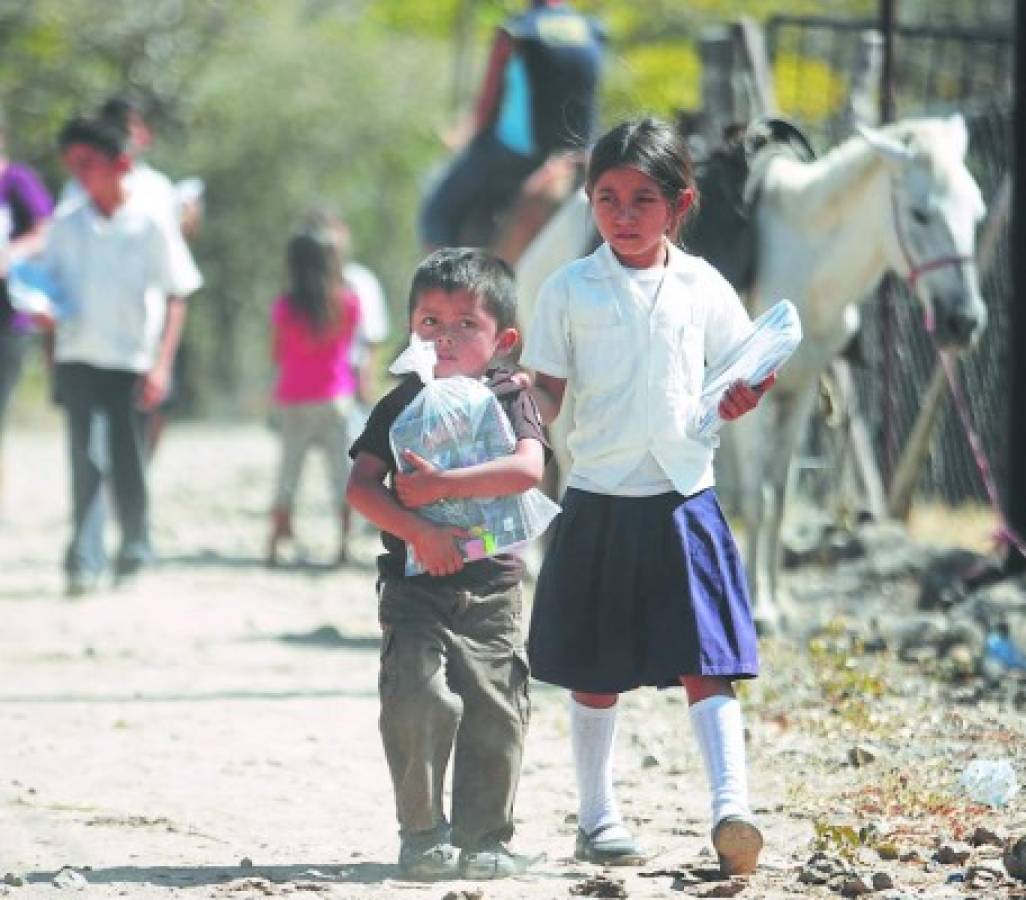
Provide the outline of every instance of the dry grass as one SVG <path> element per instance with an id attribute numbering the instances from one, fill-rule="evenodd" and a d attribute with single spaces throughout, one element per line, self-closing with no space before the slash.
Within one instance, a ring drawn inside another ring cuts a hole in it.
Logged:
<path id="1" fill-rule="evenodd" d="M 992 552 L 994 548 L 993 536 L 998 526 L 997 517 L 991 508 L 981 505 L 967 505 L 951 507 L 935 502 L 917 502 L 913 507 L 908 525 L 909 533 L 916 541 L 931 545 L 960 547 L 982 553 Z"/>
<path id="2" fill-rule="evenodd" d="M 938 547 L 958 547 L 986 554 L 994 551 L 993 536 L 997 528 L 997 519 L 992 509 L 984 505 L 970 504 L 954 507 L 933 501 L 915 501 L 907 527 L 910 535 L 915 542 Z M 744 541 L 745 527 L 740 515 L 730 513 L 727 518 L 735 538 L 740 542 Z M 801 517 L 793 508 L 788 515 Z"/>

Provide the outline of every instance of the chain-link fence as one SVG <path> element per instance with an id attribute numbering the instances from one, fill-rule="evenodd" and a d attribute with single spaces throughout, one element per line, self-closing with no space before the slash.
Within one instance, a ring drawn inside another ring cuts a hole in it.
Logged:
<path id="1" fill-rule="evenodd" d="M 969 166 L 988 204 L 988 216 L 980 230 L 978 250 L 982 292 L 989 311 L 989 325 L 976 347 L 964 355 L 959 366 L 973 417 L 1000 488 L 1007 484 L 1008 464 L 1005 439 L 1009 402 L 1010 306 L 1013 301 L 1010 268 L 1010 168 L 1012 157 L 1012 90 L 1014 45 L 1010 29 L 949 26 L 937 27 L 901 25 L 895 30 L 895 94 L 898 117 L 963 113 L 970 131 Z M 873 60 L 857 57 L 874 47 L 873 22 L 823 18 L 777 17 L 767 24 L 767 43 L 777 76 L 777 94 L 785 114 L 797 117 L 819 149 L 825 150 L 850 135 L 853 121 L 866 115 L 866 101 L 875 101 L 875 90 L 861 98 L 851 91 L 858 72 L 872 76 Z M 880 303 L 873 299 L 862 306 L 861 349 L 865 364 L 854 369 L 858 403 L 882 465 L 886 436 L 884 410 L 891 409 L 894 442 L 900 454 L 915 421 L 937 357 L 922 320 L 922 309 L 902 283 L 895 288 L 893 336 L 896 371 L 888 388 L 884 376 L 884 331 Z M 970 446 L 950 403 L 934 434 L 929 458 L 917 484 L 917 495 L 955 503 L 987 499 Z M 827 104 L 817 110 L 802 104 L 812 94 Z"/>

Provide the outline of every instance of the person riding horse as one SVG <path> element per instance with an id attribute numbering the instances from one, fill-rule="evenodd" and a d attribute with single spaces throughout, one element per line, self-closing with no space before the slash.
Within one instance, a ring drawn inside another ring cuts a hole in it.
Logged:
<path id="1" fill-rule="evenodd" d="M 605 39 L 603 27 L 560 0 L 534 0 L 527 11 L 505 22 L 497 32 L 481 93 L 476 106 L 473 136 L 430 191 L 420 212 L 421 241 L 427 249 L 465 243 L 464 227 L 469 220 L 483 218 L 491 221 L 516 198 L 522 184 L 554 154 L 583 150 L 593 134 L 596 118 L 597 92 Z"/>

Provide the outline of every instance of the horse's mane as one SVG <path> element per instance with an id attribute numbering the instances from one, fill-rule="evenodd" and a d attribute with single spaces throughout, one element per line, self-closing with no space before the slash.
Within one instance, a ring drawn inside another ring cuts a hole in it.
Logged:
<path id="1" fill-rule="evenodd" d="M 821 157 L 811 162 L 802 162 L 784 156 L 776 160 L 767 174 L 764 190 L 773 194 L 781 210 L 788 218 L 801 217 L 808 221 L 828 218 L 840 213 L 844 205 L 843 199 L 877 174 L 885 163 L 884 159 L 861 135 L 853 135 Z M 955 166 L 962 168 L 952 141 L 949 123 L 942 119 L 916 119 L 902 121 L 878 129 L 885 135 L 908 146 L 916 155 L 917 159 L 930 168 L 937 179 L 944 180 L 954 176 Z"/>

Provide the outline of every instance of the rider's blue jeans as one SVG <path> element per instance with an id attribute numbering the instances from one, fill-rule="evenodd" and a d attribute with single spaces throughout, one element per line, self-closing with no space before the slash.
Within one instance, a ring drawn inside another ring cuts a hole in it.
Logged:
<path id="1" fill-rule="evenodd" d="M 461 229 L 471 213 L 496 214 L 513 200 L 523 182 L 545 159 L 537 156 L 524 156 L 509 149 L 488 132 L 476 136 L 450 164 L 438 180 L 429 190 L 422 207 L 419 221 L 422 244 L 436 247 L 461 245 L 465 241 L 461 239 Z"/>

